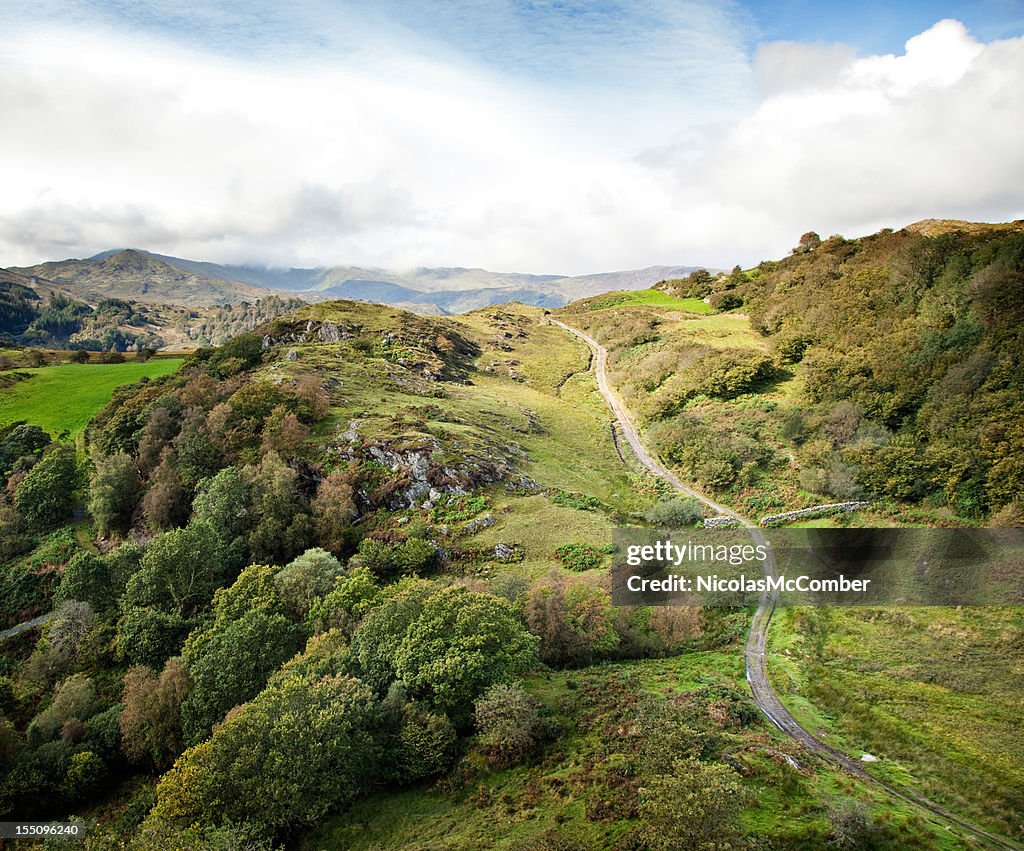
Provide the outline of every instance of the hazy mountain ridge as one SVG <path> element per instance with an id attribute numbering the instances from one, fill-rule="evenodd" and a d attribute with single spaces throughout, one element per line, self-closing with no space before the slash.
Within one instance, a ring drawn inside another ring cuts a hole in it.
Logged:
<path id="1" fill-rule="evenodd" d="M 667 278 L 681 277 L 698 267 L 684 266 L 654 266 L 643 269 L 570 276 L 491 271 L 479 268 L 443 267 L 397 271 L 351 266 L 279 269 L 242 265 L 225 265 L 161 255 L 137 249 L 108 250 L 86 259 L 55 261 L 10 269 L 15 274 L 48 281 L 86 301 L 114 297 L 147 302 L 202 306 L 253 300 L 271 294 L 296 296 L 310 302 L 341 298 L 410 306 L 422 312 L 459 313 L 498 303 L 517 301 L 544 307 L 557 307 L 581 297 L 615 289 L 640 289 Z"/>

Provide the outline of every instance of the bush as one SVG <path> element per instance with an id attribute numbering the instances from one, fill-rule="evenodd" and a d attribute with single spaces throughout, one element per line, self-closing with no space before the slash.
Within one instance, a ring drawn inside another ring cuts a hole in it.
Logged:
<path id="1" fill-rule="evenodd" d="M 677 528 L 682 527 L 693 526 L 703 521 L 703 511 L 700 503 L 697 499 L 674 497 L 656 504 L 646 511 L 644 516 L 648 523 L 656 526 Z"/>
<path id="2" fill-rule="evenodd" d="M 498 684 L 491 687 L 475 703 L 474 721 L 478 734 L 478 742 L 492 766 L 502 768 L 520 763 L 539 750 L 551 730 L 541 717 L 539 702 L 527 693 L 520 683 L 509 684 Z"/>
<path id="3" fill-rule="evenodd" d="M 555 554 L 558 560 L 569 569 L 579 571 L 589 570 L 600 566 L 602 556 L 598 550 L 588 545 L 576 543 L 562 545 L 557 549 Z"/>
<path id="4" fill-rule="evenodd" d="M 271 834 L 315 823 L 329 811 L 342 808 L 375 782 L 381 771 L 383 723 L 382 709 L 366 685 L 350 677 L 336 676 L 311 681 L 295 676 L 262 691 L 254 700 L 233 712 L 208 741 L 187 750 L 157 784 L 157 802 L 143 830 L 225 825 L 231 822 L 254 821 Z"/>
<path id="5" fill-rule="evenodd" d="M 447 769 L 454 756 L 457 737 L 455 728 L 445 714 L 431 711 L 418 703 L 406 703 L 403 708 L 401 726 L 395 742 L 395 758 L 397 779 L 402 782 L 415 782 L 437 776 Z"/>

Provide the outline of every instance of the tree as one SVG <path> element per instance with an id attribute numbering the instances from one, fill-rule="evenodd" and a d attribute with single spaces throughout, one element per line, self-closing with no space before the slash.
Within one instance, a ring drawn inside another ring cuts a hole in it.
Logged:
<path id="1" fill-rule="evenodd" d="M 619 645 L 619 636 L 614 627 L 615 611 L 607 591 L 585 582 L 568 583 L 562 577 L 555 575 L 547 581 L 533 585 L 528 594 L 524 611 L 525 620 L 530 632 L 540 639 L 539 654 L 542 661 L 553 667 L 575 666 L 591 664 L 595 658 L 608 654 Z"/>
<path id="2" fill-rule="evenodd" d="M 166 530 L 186 524 L 188 517 L 188 495 L 177 470 L 177 457 L 172 448 L 168 447 L 163 450 L 160 462 L 150 478 L 149 485 L 141 504 L 143 515 L 149 528 L 155 531 Z"/>
<path id="3" fill-rule="evenodd" d="M 277 405 L 265 420 L 262 434 L 261 451 L 265 453 L 272 451 L 276 452 L 285 457 L 293 457 L 309 435 L 309 429 L 301 423 L 297 416 L 291 412 L 283 405 Z"/>
<path id="4" fill-rule="evenodd" d="M 660 501 L 645 512 L 644 517 L 649 523 L 656 526 L 680 528 L 693 526 L 703 520 L 703 511 L 700 504 L 696 499 L 676 497 L 672 497 Z"/>
<path id="5" fill-rule="evenodd" d="M 343 569 L 335 557 L 323 549 L 315 548 L 306 551 L 277 573 L 276 582 L 279 595 L 288 615 L 296 622 L 304 622 L 314 602 L 324 597 L 333 590 L 336 580 L 343 574 Z"/>
<path id="6" fill-rule="evenodd" d="M 705 764 L 693 759 L 675 761 L 672 773 L 646 777 L 640 796 L 639 813 L 642 824 L 641 837 L 652 851 L 674 851 L 685 848 L 689 851 L 725 851 L 739 847 L 743 836 L 736 822 L 749 798 L 731 768 L 723 764 Z"/>
<path id="7" fill-rule="evenodd" d="M 362 566 L 355 566 L 350 569 L 347 575 L 338 578 L 332 591 L 322 599 L 314 602 L 310 609 L 308 620 L 311 629 L 316 632 L 334 628 L 339 629 L 347 635 L 351 635 L 367 612 L 371 610 L 378 600 L 381 591 L 369 569 Z"/>
<path id="8" fill-rule="evenodd" d="M 319 545 L 337 555 L 350 550 L 352 543 L 352 521 L 357 513 L 352 486 L 348 472 L 344 470 L 335 470 L 320 483 L 316 495 L 311 504 L 311 508 Z"/>
<path id="9" fill-rule="evenodd" d="M 541 718 L 539 702 L 525 691 L 521 683 L 498 683 L 487 690 L 475 703 L 474 719 L 480 746 L 493 766 L 503 768 L 520 763 L 538 750 L 548 732 L 548 727 Z"/>
<path id="10" fill-rule="evenodd" d="M 162 825 L 182 829 L 196 825 L 222 825 L 229 822 L 255 821 L 270 833 L 313 824 L 330 810 L 344 807 L 379 777 L 382 752 L 382 709 L 367 686 L 350 677 L 336 676 L 311 681 L 295 676 L 264 690 L 255 699 L 230 715 L 209 740 L 185 751 L 157 786 L 157 802 L 143 830 Z"/>
<path id="11" fill-rule="evenodd" d="M 793 249 L 792 253 L 797 254 L 806 253 L 812 251 L 821 245 L 821 238 L 815 231 L 810 231 L 805 233 L 801 236 L 797 247 Z"/>
<path id="12" fill-rule="evenodd" d="M 65 567 L 59 584 L 54 596 L 54 601 L 77 600 L 87 602 L 96 610 L 107 609 L 113 602 L 113 591 L 111 582 L 109 565 L 105 559 L 90 552 L 83 551 L 75 554 Z"/>
<path id="13" fill-rule="evenodd" d="M 9 429 L 0 441 L 0 474 L 8 472 L 16 460 L 28 456 L 36 457 L 43 449 L 51 444 L 51 438 L 43 429 L 35 425 L 21 424 Z"/>
<path id="14" fill-rule="evenodd" d="M 421 615 L 426 599 L 436 590 L 436 586 L 429 581 L 406 578 L 383 589 L 379 596 L 377 604 L 364 619 L 352 637 L 351 649 L 363 679 L 371 685 L 383 696 L 396 677 L 395 658 L 398 646 L 403 641 L 410 626 Z"/>
<path id="15" fill-rule="evenodd" d="M 473 700 L 491 685 L 505 680 L 537 664 L 537 639 L 522 626 L 512 605 L 503 599 L 455 586 L 436 592 L 424 601 L 422 612 L 410 625 L 397 649 L 394 659 L 397 678 L 405 684 L 411 695 L 425 700 L 458 720 L 467 719 Z"/>
<path id="16" fill-rule="evenodd" d="M 181 724 L 181 706 L 191 687 L 191 681 L 186 668 L 180 659 L 174 658 L 167 662 L 159 676 L 149 667 L 138 665 L 131 667 L 125 676 L 122 698 L 123 708 L 118 720 L 124 756 L 134 763 L 147 763 L 158 771 L 166 769 L 183 748 Z"/>
<path id="17" fill-rule="evenodd" d="M 97 754 L 87 750 L 73 754 L 71 758 L 69 767 L 61 786 L 61 793 L 66 800 L 73 802 L 88 800 L 96 794 L 106 780 L 108 772 L 104 761 Z"/>
<path id="18" fill-rule="evenodd" d="M 193 522 L 207 523 L 215 529 L 225 545 L 229 545 L 236 539 L 244 537 L 253 524 L 254 517 L 251 507 L 251 493 L 244 477 L 236 467 L 225 467 L 214 476 L 200 482 L 193 503 Z"/>
<path id="19" fill-rule="evenodd" d="M 98 462 L 90 486 L 89 511 L 95 521 L 100 534 L 107 535 L 113 532 L 125 532 L 130 525 L 131 517 L 141 492 L 141 483 L 133 461 L 127 453 L 120 452 Z"/>
<path id="20" fill-rule="evenodd" d="M 434 777 L 444 772 L 450 764 L 454 755 L 457 738 L 456 730 L 447 716 L 442 713 L 431 711 L 420 704 L 412 702 L 402 706 L 401 725 L 394 743 L 395 778 L 401 782 L 411 783 Z"/>
<path id="21" fill-rule="evenodd" d="M 301 629 L 281 615 L 254 609 L 220 629 L 214 629 L 208 639 L 200 644 L 196 652 L 190 653 L 187 645 L 184 659 L 193 682 L 193 688 L 182 706 L 182 721 L 186 741 L 194 744 L 206 738 L 214 724 L 218 723 L 230 709 L 253 698 L 265 685 L 270 674 L 299 649 L 302 636 Z"/>
<path id="22" fill-rule="evenodd" d="M 46 626 L 43 638 L 36 646 L 29 660 L 26 673 L 28 679 L 38 685 L 47 685 L 54 680 L 69 675 L 79 664 L 84 644 L 98 622 L 91 605 L 86 602 L 70 599 L 60 603 L 52 619 Z"/>
<path id="23" fill-rule="evenodd" d="M 78 364 L 84 364 L 89 362 L 89 352 L 83 349 L 75 350 L 70 357 L 70 362 Z"/>
<path id="24" fill-rule="evenodd" d="M 135 606 L 128 604 L 117 623 L 117 646 L 122 657 L 131 663 L 146 665 L 152 668 L 160 668 L 170 658 L 178 653 L 189 630 L 189 624 L 176 612 L 165 612 L 150 606 Z"/>
<path id="25" fill-rule="evenodd" d="M 265 454 L 258 467 L 248 467 L 244 472 L 253 496 L 252 507 L 256 522 L 247 536 L 250 553 L 256 561 L 280 564 L 286 562 L 308 547 L 313 535 L 312 520 L 305 512 L 297 472 L 285 463 L 275 451 Z"/>
<path id="26" fill-rule="evenodd" d="M 29 525 L 41 529 L 53 526 L 70 516 L 74 493 L 77 483 L 77 467 L 74 449 L 64 446 L 59 446 L 46 453 L 38 463 L 34 465 L 17 487 L 15 494 L 15 506 Z"/>
<path id="27" fill-rule="evenodd" d="M 152 606 L 166 612 L 173 612 L 183 617 L 189 617 L 212 598 L 215 589 L 221 585 L 227 577 L 227 570 L 222 560 L 220 542 L 216 533 L 209 524 L 192 522 L 187 527 L 166 532 L 153 538 L 143 553 L 140 568 L 127 583 L 126 601 L 133 606 Z"/>
<path id="28" fill-rule="evenodd" d="M 69 719 L 87 720 L 97 709 L 95 690 L 91 679 L 82 674 L 75 674 L 61 682 L 55 689 L 51 703 L 35 717 L 29 726 L 28 734 L 30 742 L 37 745 L 43 742 L 51 741 Z"/>

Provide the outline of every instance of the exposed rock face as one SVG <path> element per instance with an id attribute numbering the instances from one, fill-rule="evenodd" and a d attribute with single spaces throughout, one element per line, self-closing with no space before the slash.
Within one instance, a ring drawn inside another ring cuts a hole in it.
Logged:
<path id="1" fill-rule="evenodd" d="M 286 356 L 287 360 L 292 361 L 292 362 L 297 361 L 299 357 L 297 349 L 290 349 Z"/>
<path id="2" fill-rule="evenodd" d="M 499 460 L 467 454 L 460 455 L 457 461 L 441 460 L 444 455 L 440 441 L 431 435 L 406 436 L 392 440 L 373 440 L 360 437 L 358 421 L 353 420 L 346 431 L 340 435 L 342 441 L 336 449 L 342 457 L 354 460 L 363 459 L 371 460 L 395 474 L 393 478 L 371 492 L 367 489 L 359 495 L 367 507 L 408 508 L 422 506 L 430 507 L 444 494 L 455 496 L 465 495 L 484 485 L 508 479 L 514 471 L 509 460 Z"/>
<path id="3" fill-rule="evenodd" d="M 320 341 L 326 343 L 336 343 L 351 336 L 347 329 L 342 328 L 330 321 L 324 321 L 317 331 L 317 336 Z"/>

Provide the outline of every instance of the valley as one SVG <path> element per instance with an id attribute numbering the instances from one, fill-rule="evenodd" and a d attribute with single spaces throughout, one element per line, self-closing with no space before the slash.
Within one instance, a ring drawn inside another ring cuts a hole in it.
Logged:
<path id="1" fill-rule="evenodd" d="M 624 525 L 698 528 L 706 516 L 749 518 L 856 497 L 868 506 L 812 522 L 844 525 L 981 527 L 1019 523 L 1017 286 L 1023 256 L 1019 228 L 960 230 L 950 224 L 822 244 L 761 266 L 590 296 L 558 309 L 503 303 L 444 318 L 351 300 L 288 305 L 264 315 L 238 307 L 248 329 L 225 332 L 220 344 L 138 362 L 27 366 L 32 350 L 12 347 L 0 412 L 0 629 L 53 613 L 0 645 L 0 812 L 47 819 L 73 815 L 91 826 L 85 847 L 511 849 L 670 848 L 697 842 L 799 849 L 850 842 L 875 849 L 1013 847 L 1024 839 L 1019 713 L 1021 610 L 772 608 L 613 607 L 608 589 L 614 530 Z M 862 771 L 859 753 L 879 759 Z"/>

